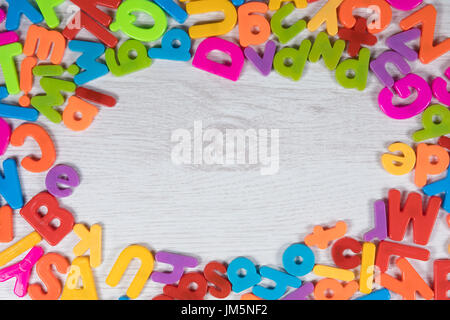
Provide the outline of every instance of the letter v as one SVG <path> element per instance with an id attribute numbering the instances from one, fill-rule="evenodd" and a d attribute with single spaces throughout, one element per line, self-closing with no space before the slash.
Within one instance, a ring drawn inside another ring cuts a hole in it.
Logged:
<path id="1" fill-rule="evenodd" d="M 266 45 L 263 57 L 261 58 L 258 54 L 253 48 L 249 47 L 245 48 L 244 53 L 247 59 L 260 71 L 262 75 L 267 76 L 269 75 L 272 69 L 273 61 L 276 50 L 276 46 L 275 41 L 269 40 Z"/>

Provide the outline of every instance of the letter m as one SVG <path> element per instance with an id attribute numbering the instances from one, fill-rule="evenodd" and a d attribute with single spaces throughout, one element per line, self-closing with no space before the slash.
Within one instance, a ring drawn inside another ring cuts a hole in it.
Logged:
<path id="1" fill-rule="evenodd" d="M 36 53 L 37 57 L 41 60 L 47 60 L 51 56 L 50 61 L 54 64 L 60 64 L 63 58 L 66 47 L 66 41 L 63 35 L 57 31 L 50 31 L 44 28 L 32 24 L 29 28 L 24 46 L 23 53 L 27 56 L 32 56 Z"/>
<path id="2" fill-rule="evenodd" d="M 414 243 L 420 245 L 426 245 L 428 242 L 436 220 L 442 201 L 440 197 L 434 196 L 429 198 L 425 213 L 423 210 L 423 204 L 424 200 L 420 194 L 415 192 L 409 193 L 402 209 L 401 206 L 401 192 L 395 189 L 391 189 L 389 192 L 388 201 L 388 230 L 389 238 L 395 241 L 402 241 L 406 232 L 408 225 L 412 220 L 413 228 L 413 235 Z"/>

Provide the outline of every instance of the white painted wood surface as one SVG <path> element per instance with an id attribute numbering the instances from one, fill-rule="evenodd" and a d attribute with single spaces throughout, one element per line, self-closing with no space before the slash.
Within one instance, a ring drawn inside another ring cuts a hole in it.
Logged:
<path id="1" fill-rule="evenodd" d="M 167 250 L 192 255 L 201 259 L 201 267 L 211 260 L 229 261 L 238 256 L 248 256 L 261 265 L 281 266 L 281 256 L 286 246 L 303 240 L 315 224 L 334 225 L 337 220 L 347 221 L 349 228 L 348 235 L 362 240 L 362 235 L 373 226 L 373 202 L 386 197 L 389 188 L 398 188 L 403 191 L 416 191 L 412 174 L 400 177 L 392 176 L 383 170 L 379 160 L 389 144 L 398 141 L 412 144 L 411 134 L 421 128 L 420 116 L 404 121 L 391 120 L 381 112 L 377 104 L 377 96 L 382 87 L 371 73 L 367 89 L 362 92 L 340 88 L 332 73 L 324 67 L 323 62 L 307 64 L 303 78 L 298 82 L 293 82 L 273 72 L 265 79 L 247 62 L 240 80 L 234 83 L 194 68 L 188 63 L 155 60 L 149 69 L 121 78 L 110 75 L 90 83 L 88 87 L 101 89 L 118 97 L 120 102 L 114 109 L 102 108 L 90 129 L 77 134 L 60 125 L 54 125 L 41 116 L 38 122 L 51 133 L 58 150 L 57 164 L 73 165 L 81 175 L 81 183 L 72 196 L 60 202 L 75 214 L 76 221 L 89 224 L 100 223 L 103 227 L 103 264 L 94 271 L 99 297 L 103 299 L 115 299 L 124 294 L 139 263 L 133 262 L 119 286 L 111 289 L 104 281 L 121 250 L 132 244 L 142 244 L 154 251 Z M 194 122 L 200 120 L 209 128 L 280 129 L 280 172 L 272 176 L 261 176 L 259 170 L 242 167 L 227 169 L 203 166 L 179 167 L 171 163 L 171 133 L 178 128 L 192 129 Z M 449 230 L 445 222 L 446 213 L 441 211 L 429 245 L 433 258 L 448 258 Z M 450 2 L 441 0 L 424 2 L 435 5 L 438 11 L 436 38 L 440 41 L 450 35 Z M 429 65 L 411 63 L 413 71 L 429 80 L 442 75 L 449 64 L 450 55 L 446 54 Z M 26 201 L 45 188 L 45 174 L 32 174 L 19 168 Z M 394 10 L 394 22 L 379 37 L 379 42 L 371 54 L 376 57 L 387 48 L 383 40 L 400 31 L 398 22 L 409 14 Z M 79 239 L 73 232 L 54 249 L 41 242 L 46 251 L 59 252 L 73 260 L 72 249 Z M 20 148 L 10 147 L 1 160 L 14 156 L 20 159 L 39 150 L 31 141 Z M 14 222 L 15 242 L 33 230 L 16 211 Z M 410 261 L 427 282 L 432 282 L 432 262 Z M 162 285 L 149 281 L 139 299 L 149 299 L 162 292 Z M 13 292 L 14 280 L 0 285 L 0 299 L 17 299 Z M 318 1 L 305 10 L 298 10 L 294 17 L 312 16 L 325 1 Z M 331 264 L 330 250 L 315 250 L 318 263 Z M 296 45 L 312 34 L 305 30 L 288 45 Z M 65 4 L 59 13 L 67 19 L 72 11 Z M 69 53 L 64 61 L 68 65 L 76 59 L 75 55 Z M 23 40 L 28 23 L 23 22 L 21 32 Z M 237 27 L 232 34 L 228 39 L 237 39 Z M 192 25 L 199 17 L 191 17 L 187 24 Z M 11 244 L 0 244 L 1 251 Z M 19 94 L 7 100 L 17 101 Z M 10 121 L 15 128 L 20 121 Z M 412 243 L 410 233 L 405 242 Z M 31 283 L 38 280 L 34 272 Z"/>

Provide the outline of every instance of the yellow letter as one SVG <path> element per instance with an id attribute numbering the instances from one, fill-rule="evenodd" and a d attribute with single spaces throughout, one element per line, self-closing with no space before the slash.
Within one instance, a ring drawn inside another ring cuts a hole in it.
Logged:
<path id="1" fill-rule="evenodd" d="M 90 230 L 82 224 L 76 224 L 73 229 L 73 230 L 81 240 L 73 249 L 73 253 L 77 256 L 83 255 L 86 251 L 90 250 L 90 265 L 93 269 L 101 265 L 102 257 L 102 229 L 100 225 L 96 224 L 91 226 Z"/>
<path id="2" fill-rule="evenodd" d="M 108 276 L 105 283 L 114 288 L 118 284 L 132 259 L 137 258 L 141 261 L 141 266 L 126 293 L 129 298 L 134 299 L 138 297 L 151 274 L 153 270 L 154 260 L 152 253 L 147 248 L 137 245 L 131 245 L 122 251 L 115 263 Z"/>
<path id="3" fill-rule="evenodd" d="M 308 23 L 307 28 L 312 32 L 316 30 L 326 21 L 327 27 L 327 31 L 329 35 L 334 36 L 338 33 L 338 28 L 337 9 L 344 0 L 329 0 L 317 13 Z"/>
<path id="4" fill-rule="evenodd" d="M 68 274 L 61 297 L 61 300 L 98 300 L 98 298 L 95 283 L 93 276 L 92 271 L 89 264 L 89 257 L 76 257 L 73 261 Z M 78 283 L 81 278 L 82 283 L 82 287 L 78 289 Z"/>
<path id="5" fill-rule="evenodd" d="M 0 253 L 0 267 L 6 264 L 23 253 L 29 250 L 40 242 L 41 242 L 42 238 L 36 231 L 34 231 L 17 242 Z"/>
<path id="6" fill-rule="evenodd" d="M 388 172 L 393 175 L 403 175 L 409 173 L 414 168 L 416 161 L 416 156 L 414 150 L 409 146 L 403 143 L 393 143 L 387 148 L 391 152 L 401 152 L 404 154 L 401 156 L 390 154 L 383 154 L 381 159 L 384 169 Z"/>
<path id="7" fill-rule="evenodd" d="M 198 0 L 192 1 L 186 4 L 186 10 L 189 15 L 206 13 L 220 11 L 224 13 L 224 18 L 222 21 L 192 26 L 189 29 L 189 34 L 192 39 L 212 37 L 225 34 L 231 31 L 235 27 L 237 20 L 237 13 L 233 4 L 227 0 L 216 0 L 212 1 L 206 0 Z"/>
<path id="8" fill-rule="evenodd" d="M 372 292 L 374 274 L 374 270 L 376 246 L 373 243 L 367 242 L 363 244 L 362 255 L 362 259 L 360 277 L 360 288 L 359 290 L 363 293 L 368 294 Z"/>

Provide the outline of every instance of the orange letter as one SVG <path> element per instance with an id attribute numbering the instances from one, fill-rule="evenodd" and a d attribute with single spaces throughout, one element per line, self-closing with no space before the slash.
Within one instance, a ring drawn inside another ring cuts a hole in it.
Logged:
<path id="1" fill-rule="evenodd" d="M 70 129 L 74 131 L 81 131 L 87 129 L 92 123 L 95 117 L 98 113 L 98 109 L 93 105 L 80 99 L 80 98 L 73 96 L 68 99 L 68 104 L 65 109 L 63 113 L 63 121 L 66 126 Z M 81 113 L 81 117 L 77 117 L 77 113 Z"/>
<path id="2" fill-rule="evenodd" d="M 428 145 L 424 143 L 420 143 L 417 147 L 417 156 L 415 174 L 415 182 L 416 186 L 420 187 L 424 187 L 427 183 L 427 175 L 437 175 L 443 172 L 448 168 L 450 160 L 448 152 L 443 148 L 437 145 Z"/>
<path id="3" fill-rule="evenodd" d="M 55 147 L 52 140 L 46 131 L 37 124 L 26 123 L 21 125 L 12 132 L 10 143 L 14 146 L 19 147 L 23 145 L 27 137 L 32 137 L 38 144 L 41 150 L 41 158 L 37 159 L 31 156 L 28 156 L 23 159 L 21 163 L 22 167 L 31 172 L 37 173 L 46 171 L 51 168 L 55 161 L 56 155 Z"/>
<path id="4" fill-rule="evenodd" d="M 246 47 L 250 45 L 258 45 L 264 43 L 269 37 L 271 33 L 271 29 L 269 23 L 264 16 L 268 9 L 267 5 L 265 3 L 257 2 L 251 2 L 240 6 L 238 9 L 239 33 L 239 38 L 241 46 Z M 259 13 L 263 15 L 253 14 L 251 13 Z"/>
<path id="5" fill-rule="evenodd" d="M 50 54 L 50 50 L 52 49 L 51 57 L 50 61 L 54 64 L 60 64 L 63 58 L 66 47 L 66 42 L 64 36 L 60 33 L 56 31 L 49 31 L 42 27 L 35 25 L 31 25 L 28 30 L 27 37 L 23 49 L 23 53 L 28 56 L 33 56 L 37 48 L 37 57 L 41 60 L 45 60 L 49 58 Z M 39 42 L 39 48 L 38 45 L 38 40 Z"/>
<path id="6" fill-rule="evenodd" d="M 30 285 L 28 289 L 28 293 L 33 300 L 56 300 L 60 297 L 62 290 L 62 285 L 60 281 L 53 273 L 52 267 L 54 266 L 59 273 L 66 274 L 69 270 L 70 264 L 68 260 L 64 257 L 56 253 L 48 253 L 39 259 L 36 265 L 36 271 L 40 278 L 47 288 L 47 292 L 44 291 L 43 287 L 39 284 L 34 284 Z"/>
<path id="7" fill-rule="evenodd" d="M 380 277 L 380 284 L 387 289 L 394 292 L 399 294 L 406 300 L 415 300 L 415 296 L 416 292 L 420 293 L 425 299 L 429 300 L 433 298 L 434 294 L 430 288 L 411 265 L 405 258 L 399 258 L 396 262 L 397 266 L 402 272 L 402 281 L 397 280 L 397 278 L 392 277 L 386 274 L 387 273 L 382 273 Z"/>
<path id="8" fill-rule="evenodd" d="M 425 64 L 427 64 L 433 61 L 450 50 L 450 39 L 448 38 L 435 46 L 433 46 L 437 12 L 433 5 L 429 4 L 411 15 L 400 22 L 400 27 L 404 30 L 410 29 L 416 25 L 422 24 L 421 42 L 420 43 L 419 59 Z"/>

